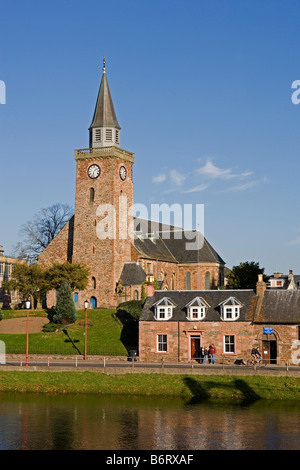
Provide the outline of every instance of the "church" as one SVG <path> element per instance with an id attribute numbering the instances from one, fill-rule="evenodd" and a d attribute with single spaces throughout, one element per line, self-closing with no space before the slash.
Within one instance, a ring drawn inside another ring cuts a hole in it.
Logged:
<path id="1" fill-rule="evenodd" d="M 87 267 L 90 273 L 88 285 L 85 291 L 74 292 L 74 300 L 77 308 L 83 308 L 85 299 L 89 301 L 91 308 L 104 307 L 114 307 L 124 301 L 141 298 L 142 285 L 149 294 L 153 293 L 153 284 L 161 290 L 213 290 L 224 284 L 224 261 L 200 232 L 195 230 L 188 233 L 180 227 L 134 217 L 133 169 L 135 154 L 120 147 L 120 129 L 108 83 L 104 58 L 100 86 L 92 119 L 89 129 L 89 148 L 75 150 L 76 174 L 75 206 L 74 215 L 40 255 L 38 261 L 40 267 L 47 268 L 55 262 L 79 263 Z M 56 292 L 51 292 L 47 298 L 48 308 L 56 303 Z M 193 238 L 201 241 L 191 248 L 186 249 L 187 244 Z"/>

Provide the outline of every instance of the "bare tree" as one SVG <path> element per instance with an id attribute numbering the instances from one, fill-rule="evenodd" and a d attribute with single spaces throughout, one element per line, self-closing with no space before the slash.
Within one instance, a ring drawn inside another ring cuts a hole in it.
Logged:
<path id="1" fill-rule="evenodd" d="M 30 264 L 36 261 L 39 255 L 49 244 L 73 215 L 73 208 L 66 204 L 61 204 L 57 203 L 50 207 L 41 209 L 33 218 L 33 219 L 21 226 L 20 234 L 24 237 L 23 241 L 18 243 L 15 248 L 18 258 L 27 259 Z"/>

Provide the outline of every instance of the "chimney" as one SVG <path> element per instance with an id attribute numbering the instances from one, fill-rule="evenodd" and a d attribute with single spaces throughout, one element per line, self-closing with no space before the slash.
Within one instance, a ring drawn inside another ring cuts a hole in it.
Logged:
<path id="1" fill-rule="evenodd" d="M 262 298 L 266 289 L 266 284 L 263 279 L 263 274 L 259 274 L 258 277 L 258 281 L 256 285 L 256 293 L 260 299 L 261 298 Z"/>

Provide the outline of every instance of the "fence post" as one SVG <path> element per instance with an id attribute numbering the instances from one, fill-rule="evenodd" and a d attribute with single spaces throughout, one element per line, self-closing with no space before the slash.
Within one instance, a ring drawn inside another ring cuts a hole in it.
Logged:
<path id="1" fill-rule="evenodd" d="M 75 362 L 77 368 L 77 357 L 76 355 Z"/>
<path id="2" fill-rule="evenodd" d="M 104 358 L 103 356 L 103 366 L 105 369 L 106 365 L 105 356 Z"/>
<path id="3" fill-rule="evenodd" d="M 162 357 L 161 361 L 162 367 L 162 372 L 164 369 L 164 358 Z"/>

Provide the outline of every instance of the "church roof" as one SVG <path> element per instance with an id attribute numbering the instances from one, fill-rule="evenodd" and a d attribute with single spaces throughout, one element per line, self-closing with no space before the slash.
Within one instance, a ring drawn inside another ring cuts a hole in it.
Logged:
<path id="1" fill-rule="evenodd" d="M 144 271 L 140 265 L 138 263 L 134 262 L 130 262 L 124 264 L 120 278 L 121 282 L 122 280 L 123 285 L 138 285 L 142 284 L 145 280 L 146 279 L 146 275 Z"/>
<path id="2" fill-rule="evenodd" d="M 103 73 L 99 90 L 96 104 L 90 128 L 111 127 L 121 129 L 117 119 L 111 95 L 107 79 L 105 67 L 105 60 L 104 62 L 103 69 Z"/>
<path id="3" fill-rule="evenodd" d="M 207 262 L 226 264 L 223 260 L 206 239 L 199 231 L 185 231 L 181 228 L 166 224 L 135 218 L 135 233 L 136 235 L 134 244 L 136 249 L 141 255 L 152 259 L 156 259 L 183 264 L 184 263 L 209 263 Z"/>

